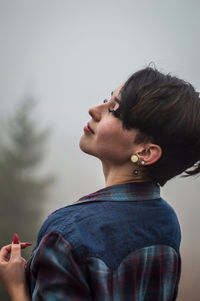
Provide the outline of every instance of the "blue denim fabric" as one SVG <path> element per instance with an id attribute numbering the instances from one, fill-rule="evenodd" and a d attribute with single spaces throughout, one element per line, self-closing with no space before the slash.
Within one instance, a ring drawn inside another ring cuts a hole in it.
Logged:
<path id="1" fill-rule="evenodd" d="M 134 183 L 130 184 L 118 185 L 102 189 L 95 193 L 96 202 L 93 197 L 84 197 L 75 205 L 62 208 L 50 215 L 43 225 L 38 237 L 38 244 L 43 236 L 52 231 L 60 233 L 73 247 L 79 257 L 92 256 L 100 258 L 112 269 L 116 269 L 124 257 L 130 253 L 138 249 L 154 245 L 167 245 L 173 247 L 179 254 L 181 235 L 179 223 L 175 212 L 169 204 L 161 198 L 152 199 L 155 195 L 158 197 L 159 188 L 150 183 Z M 143 200 L 137 200 L 138 194 L 134 193 L 139 190 L 143 192 Z M 116 201 L 117 195 L 120 195 L 120 201 Z M 106 191 L 106 201 L 103 199 Z M 132 194 L 132 201 L 130 199 Z"/>

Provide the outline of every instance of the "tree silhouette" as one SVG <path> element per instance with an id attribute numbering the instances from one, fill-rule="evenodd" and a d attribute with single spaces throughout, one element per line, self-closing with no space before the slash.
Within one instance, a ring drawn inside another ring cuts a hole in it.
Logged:
<path id="1" fill-rule="evenodd" d="M 0 133 L 0 227 L 1 231 L 0 238 L 0 245 L 9 244 L 12 240 L 13 233 L 18 233 L 20 238 L 24 241 L 28 241 L 34 244 L 36 240 L 36 234 L 38 230 L 42 215 L 44 202 L 47 197 L 50 186 L 54 180 L 54 177 L 50 175 L 41 175 L 40 169 L 45 153 L 45 146 L 50 133 L 49 129 L 41 129 L 34 113 L 35 103 L 30 97 L 22 101 L 18 109 L 12 117 L 8 121 L 4 131 Z M 9 300 L 2 288 L 0 291 L 0 300 Z M 26 251 L 22 255 L 27 258 L 30 251 Z"/>

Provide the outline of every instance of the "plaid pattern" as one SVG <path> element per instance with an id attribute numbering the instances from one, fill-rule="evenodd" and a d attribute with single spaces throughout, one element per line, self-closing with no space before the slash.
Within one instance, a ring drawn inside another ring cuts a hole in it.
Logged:
<path id="1" fill-rule="evenodd" d="M 151 200 L 160 198 L 160 187 L 156 184 L 154 185 L 150 182 L 137 182 L 139 183 L 134 183 L 133 187 L 133 183 L 121 184 L 110 186 L 85 196 L 81 198 L 75 203 L 74 204 L 85 202 L 99 201 L 103 200 L 104 201 L 125 201 L 123 200 L 130 201 Z"/>
<path id="2" fill-rule="evenodd" d="M 39 235 L 38 243 L 31 256 L 27 264 L 26 270 L 31 293 L 33 301 L 59 301 L 63 300 L 70 301 L 160 301 L 172 301 L 176 299 L 177 295 L 180 276 L 181 262 L 179 251 L 169 243 L 163 244 L 157 243 L 146 246 L 139 243 L 140 248 L 132 248 L 129 245 L 129 233 L 122 233 L 126 240 L 127 235 L 127 240 L 128 252 L 121 257 L 122 244 L 116 252 L 112 251 L 109 260 L 109 249 L 103 249 L 102 240 L 100 244 L 100 253 L 96 245 L 98 241 L 94 243 L 94 248 L 92 251 L 88 246 L 91 242 L 81 235 L 81 228 L 79 227 L 78 234 L 75 238 L 70 224 L 76 227 L 74 220 L 70 220 L 71 216 L 79 215 L 79 209 L 81 218 L 85 221 L 84 208 L 87 213 L 92 203 L 92 215 L 97 211 L 99 216 L 98 207 L 102 201 L 107 201 L 102 205 L 113 204 L 126 206 L 126 203 L 136 205 L 141 204 L 141 209 L 145 206 L 151 206 L 159 197 L 159 187 L 148 183 L 137 183 L 133 184 L 118 185 L 106 188 L 80 199 L 74 205 L 62 208 L 51 215 L 44 224 Z M 109 232 L 109 228 L 113 225 L 113 216 L 111 221 L 106 223 L 105 233 Z M 107 247 L 112 248 L 112 244 L 106 240 L 110 236 L 105 236 L 103 241 Z M 64 215 L 68 217 L 64 220 L 67 224 L 65 229 L 63 227 L 62 219 Z M 117 235 L 116 228 L 112 228 L 112 235 Z M 117 264 L 113 261 L 112 256 L 118 258 Z M 94 228 L 97 239 L 100 234 Z M 88 233 L 93 225 L 89 223 Z M 124 231 L 123 227 L 119 227 L 119 232 Z M 82 248 L 82 244 L 88 245 L 86 247 Z M 119 200 L 127 202 L 122 204 Z M 94 201 L 98 206 L 94 207 Z M 60 229 L 56 226 L 60 224 Z M 178 231 L 175 227 L 174 232 Z M 92 216 L 89 210 L 89 216 Z M 153 232 L 158 231 L 155 228 Z"/>

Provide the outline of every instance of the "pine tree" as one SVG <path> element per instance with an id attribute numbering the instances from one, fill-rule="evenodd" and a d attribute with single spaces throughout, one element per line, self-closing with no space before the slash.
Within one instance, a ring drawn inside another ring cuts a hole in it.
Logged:
<path id="1" fill-rule="evenodd" d="M 0 222 L 0 246 L 8 244 L 12 241 L 12 237 L 14 233 L 18 233 L 21 240 L 32 242 L 34 246 L 36 239 L 36 234 L 38 230 L 42 215 L 44 202 L 47 197 L 50 186 L 54 180 L 52 176 L 43 176 L 39 173 L 41 164 L 45 154 L 45 144 L 49 135 L 49 129 L 41 129 L 35 117 L 34 112 L 35 104 L 33 100 L 29 98 L 23 101 L 13 117 L 10 118 L 4 132 L 0 132 Z M 7 300 L 4 293 L 1 289 L 0 294 L 0 300 Z M 28 251 L 22 255 L 27 258 L 31 251 Z"/>

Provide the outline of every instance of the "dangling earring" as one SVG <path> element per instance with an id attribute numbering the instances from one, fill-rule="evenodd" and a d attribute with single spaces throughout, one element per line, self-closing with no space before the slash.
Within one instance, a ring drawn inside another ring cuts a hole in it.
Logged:
<path id="1" fill-rule="evenodd" d="M 131 158 L 131 162 L 133 163 L 137 163 L 138 165 L 139 159 L 137 155 L 132 155 Z M 136 169 L 133 170 L 133 175 L 138 176 L 139 175 L 139 171 L 137 167 Z"/>
<path id="2" fill-rule="evenodd" d="M 133 163 L 137 163 L 138 167 L 140 166 L 138 165 L 140 165 L 144 166 L 145 164 L 146 163 L 142 160 L 140 163 L 139 158 L 138 156 L 134 154 L 134 155 L 131 156 L 131 162 Z M 139 168 L 138 168 L 134 169 L 133 174 L 133 175 L 138 176 L 139 174 Z"/>

